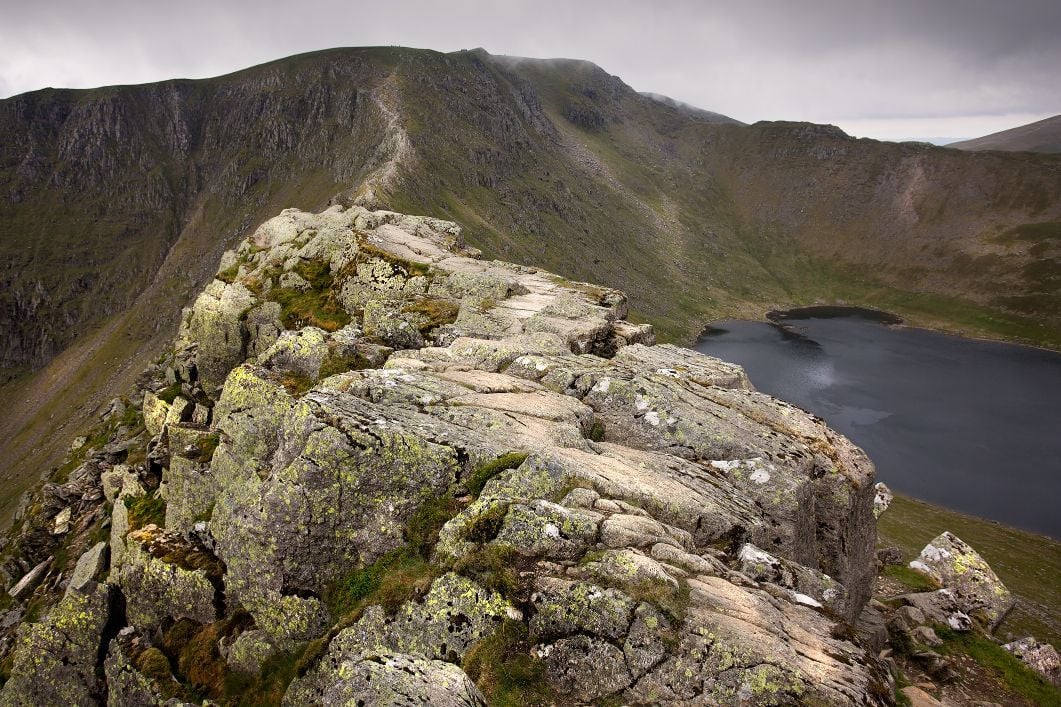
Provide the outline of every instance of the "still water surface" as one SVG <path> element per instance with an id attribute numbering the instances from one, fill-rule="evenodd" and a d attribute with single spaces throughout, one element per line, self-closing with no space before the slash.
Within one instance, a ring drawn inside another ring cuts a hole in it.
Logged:
<path id="1" fill-rule="evenodd" d="M 1061 354 L 1026 347 L 966 339 L 918 329 L 889 326 L 887 315 L 850 309 L 816 308 L 794 311 L 774 322 L 718 321 L 696 346 L 697 350 L 744 366 L 757 389 L 798 405 L 822 417 L 864 449 L 877 465 L 878 478 L 897 491 L 954 509 L 1061 538 Z"/>

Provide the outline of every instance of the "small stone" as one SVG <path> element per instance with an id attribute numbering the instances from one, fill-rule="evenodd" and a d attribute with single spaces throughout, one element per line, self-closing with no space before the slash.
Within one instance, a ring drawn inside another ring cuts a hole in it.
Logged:
<path id="1" fill-rule="evenodd" d="M 64 508 L 55 516 L 53 526 L 52 535 L 61 535 L 69 532 L 72 515 L 72 508 L 68 506 Z"/>
<path id="2" fill-rule="evenodd" d="M 21 600 L 30 595 L 46 574 L 52 560 L 52 556 L 37 565 L 19 580 L 8 592 L 11 596 L 17 600 Z"/>
<path id="3" fill-rule="evenodd" d="M 96 585 L 95 579 L 105 567 L 107 543 L 101 541 L 81 555 L 75 567 L 66 590 L 66 595 L 75 592 L 90 593 Z"/>
<path id="4" fill-rule="evenodd" d="M 931 627 L 921 625 L 915 627 L 910 633 L 911 637 L 919 643 L 934 647 L 942 645 L 943 642 Z"/>

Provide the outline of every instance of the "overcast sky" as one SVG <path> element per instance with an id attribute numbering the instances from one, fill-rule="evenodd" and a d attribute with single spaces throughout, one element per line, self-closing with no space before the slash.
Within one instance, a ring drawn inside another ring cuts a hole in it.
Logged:
<path id="1" fill-rule="evenodd" d="M 853 135 L 887 139 L 978 136 L 1061 113 L 1061 0 L 870 0 L 584 1 L 353 0 L 0 0 L 0 98 L 44 87 L 81 87 L 216 75 L 295 53 L 338 46 L 405 45 L 449 51 L 480 46 L 495 54 L 591 59 L 638 90 L 660 93 L 749 122 L 768 118 L 834 123 Z"/>

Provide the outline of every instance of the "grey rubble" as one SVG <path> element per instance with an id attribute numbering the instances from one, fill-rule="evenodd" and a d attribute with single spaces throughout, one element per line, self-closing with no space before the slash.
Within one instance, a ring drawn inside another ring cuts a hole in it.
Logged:
<path id="1" fill-rule="evenodd" d="M 629 323 L 623 293 L 512 264 L 479 260 L 450 221 L 335 206 L 318 215 L 286 210 L 223 258 L 218 276 L 186 311 L 173 352 L 143 399 L 151 462 L 160 466 L 167 527 L 129 532 L 125 501 L 116 501 L 108 591 L 124 592 L 129 624 L 143 637 L 175 619 L 208 623 L 244 610 L 251 618 L 221 649 L 233 670 L 252 673 L 274 652 L 323 637 L 327 648 L 289 687 L 285 704 L 335 700 L 483 704 L 483 695 L 460 668 L 465 655 L 507 622 L 522 622 L 549 685 L 563 700 L 592 701 L 611 697 L 629 704 L 881 704 L 885 680 L 878 663 L 839 626 L 858 617 L 870 595 L 874 572 L 874 470 L 864 453 L 812 415 L 754 390 L 741 368 L 673 346 L 655 345 L 651 327 Z M 388 615 L 372 606 L 352 624 L 330 614 L 322 598 L 348 573 L 402 546 L 409 519 L 427 502 L 445 495 L 461 500 L 462 508 L 442 529 L 431 559 L 440 571 L 429 592 Z M 481 585 L 461 561 L 491 549 L 519 559 L 521 588 L 507 595 Z M 153 689 L 113 640 L 106 670 L 140 692 Z M 476 496 L 469 485 L 477 469 L 512 452 L 526 460 L 491 477 Z M 26 701 L 27 680 L 10 681 L 1 694 L 9 702 Z M 321 288 L 309 310 L 289 307 L 298 295 L 311 296 Z M 156 394 L 167 385 L 181 388 L 171 404 Z M 129 482 L 119 492 L 126 499 L 146 491 Z"/>

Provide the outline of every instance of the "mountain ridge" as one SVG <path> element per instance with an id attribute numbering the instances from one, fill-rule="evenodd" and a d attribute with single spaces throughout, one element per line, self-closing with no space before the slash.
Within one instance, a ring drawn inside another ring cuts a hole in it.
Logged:
<path id="1" fill-rule="evenodd" d="M 135 374 L 136 364 L 116 371 L 114 361 L 146 362 L 175 329 L 179 310 L 211 276 L 210 263 L 264 218 L 290 205 L 316 211 L 334 201 L 438 215 L 465 223 L 466 238 L 490 256 L 524 262 L 629 291 L 635 316 L 654 322 L 664 339 L 689 342 L 710 318 L 760 315 L 768 309 L 818 301 L 872 304 L 898 312 L 914 323 L 1061 347 L 1056 229 L 1061 220 L 1061 168 L 1057 157 L 975 153 L 856 140 L 833 128 L 780 121 L 744 126 L 707 123 L 643 95 L 589 62 L 518 60 L 476 50 L 450 53 L 383 47 L 331 50 L 282 59 L 221 77 L 81 91 L 47 90 L 0 101 L 0 283 L 0 364 L 13 383 L 0 388 L 8 476 L 24 480 L 55 460 L 45 441 L 55 428 L 76 428 Z"/>

